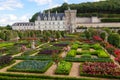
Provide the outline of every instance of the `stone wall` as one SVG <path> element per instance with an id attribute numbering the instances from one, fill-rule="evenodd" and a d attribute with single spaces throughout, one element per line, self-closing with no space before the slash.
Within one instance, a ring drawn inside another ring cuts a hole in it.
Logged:
<path id="1" fill-rule="evenodd" d="M 120 27 L 120 23 L 80 23 L 82 24 L 77 24 L 77 26 L 92 27 Z"/>

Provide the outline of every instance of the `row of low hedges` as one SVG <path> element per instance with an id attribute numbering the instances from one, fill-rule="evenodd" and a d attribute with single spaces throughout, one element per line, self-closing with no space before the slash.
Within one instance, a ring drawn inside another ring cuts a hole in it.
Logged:
<path id="1" fill-rule="evenodd" d="M 100 22 L 120 22 L 120 18 L 104 18 L 100 20 L 102 21 Z"/>
<path id="2" fill-rule="evenodd" d="M 48 55 L 41 55 L 37 56 L 18 56 L 14 57 L 14 59 L 21 60 L 52 60 L 52 57 Z"/>
<path id="3" fill-rule="evenodd" d="M 87 62 L 85 61 L 94 62 L 114 62 L 109 58 L 77 58 L 71 57 L 67 57 L 63 60 L 71 62 Z"/>
<path id="4" fill-rule="evenodd" d="M 18 78 L 28 78 L 28 79 L 26 79 L 26 80 L 29 80 L 29 78 L 33 78 L 33 79 L 30 79 L 30 80 L 36 80 L 36 79 L 39 79 L 40 80 L 40 79 L 43 79 L 44 80 L 44 79 L 50 79 L 51 80 L 52 79 L 53 80 L 54 79 L 54 80 L 95 80 L 95 79 L 89 79 L 89 78 L 76 78 L 76 77 L 53 77 L 53 76 L 45 76 L 45 75 L 31 75 L 29 74 L 29 75 L 28 74 L 11 74 L 11 73 L 0 73 L 0 76 L 2 76 L 2 79 L 1 79 L 1 77 L 0 77 L 0 80 L 13 80 L 14 79 L 14 80 L 21 80 L 21 79 Z M 13 77 L 13 79 L 11 79 L 10 77 Z M 14 78 L 15 78 L 15 79 Z M 22 80 L 23 80 L 23 79 Z M 25 80 L 25 79 L 24 80 Z"/>

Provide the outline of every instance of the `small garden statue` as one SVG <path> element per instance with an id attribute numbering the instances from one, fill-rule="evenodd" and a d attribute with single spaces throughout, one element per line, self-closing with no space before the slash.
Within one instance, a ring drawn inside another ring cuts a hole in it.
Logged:
<path id="1" fill-rule="evenodd" d="M 33 39 L 31 46 L 32 49 L 35 49 L 35 41 Z"/>
<path id="2" fill-rule="evenodd" d="M 25 45 L 22 45 L 21 48 L 22 53 L 23 52 L 27 49 Z"/>

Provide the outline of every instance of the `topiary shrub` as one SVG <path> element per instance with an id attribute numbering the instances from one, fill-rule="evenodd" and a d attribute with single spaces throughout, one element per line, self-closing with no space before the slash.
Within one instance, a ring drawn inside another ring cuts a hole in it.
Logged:
<path id="1" fill-rule="evenodd" d="M 67 55 L 69 57 L 75 57 L 76 55 L 76 50 L 70 50 Z"/>
<path id="2" fill-rule="evenodd" d="M 106 33 L 104 32 L 103 31 L 100 35 L 100 36 L 104 41 L 106 37 Z"/>
<path id="3" fill-rule="evenodd" d="M 118 33 L 111 33 L 108 37 L 108 42 L 114 46 L 119 47 L 120 43 L 120 37 Z"/>
<path id="4" fill-rule="evenodd" d="M 90 39 L 91 37 L 91 36 L 90 32 L 86 30 L 85 32 L 84 30 L 84 33 L 86 37 L 86 39 Z"/>

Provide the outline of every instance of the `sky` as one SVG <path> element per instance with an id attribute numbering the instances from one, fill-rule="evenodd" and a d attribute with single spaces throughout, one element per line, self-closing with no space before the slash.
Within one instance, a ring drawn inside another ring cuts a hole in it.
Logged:
<path id="1" fill-rule="evenodd" d="M 41 12 L 40 11 L 42 12 L 43 10 L 55 7 L 60 6 L 65 2 L 67 2 L 69 4 L 76 3 L 89 2 L 100 1 L 98 0 L 0 0 L 0 26 L 5 26 L 9 24 L 10 25 L 11 25 L 16 22 L 28 22 L 29 20 L 32 16 L 34 14 L 37 12 Z"/>

